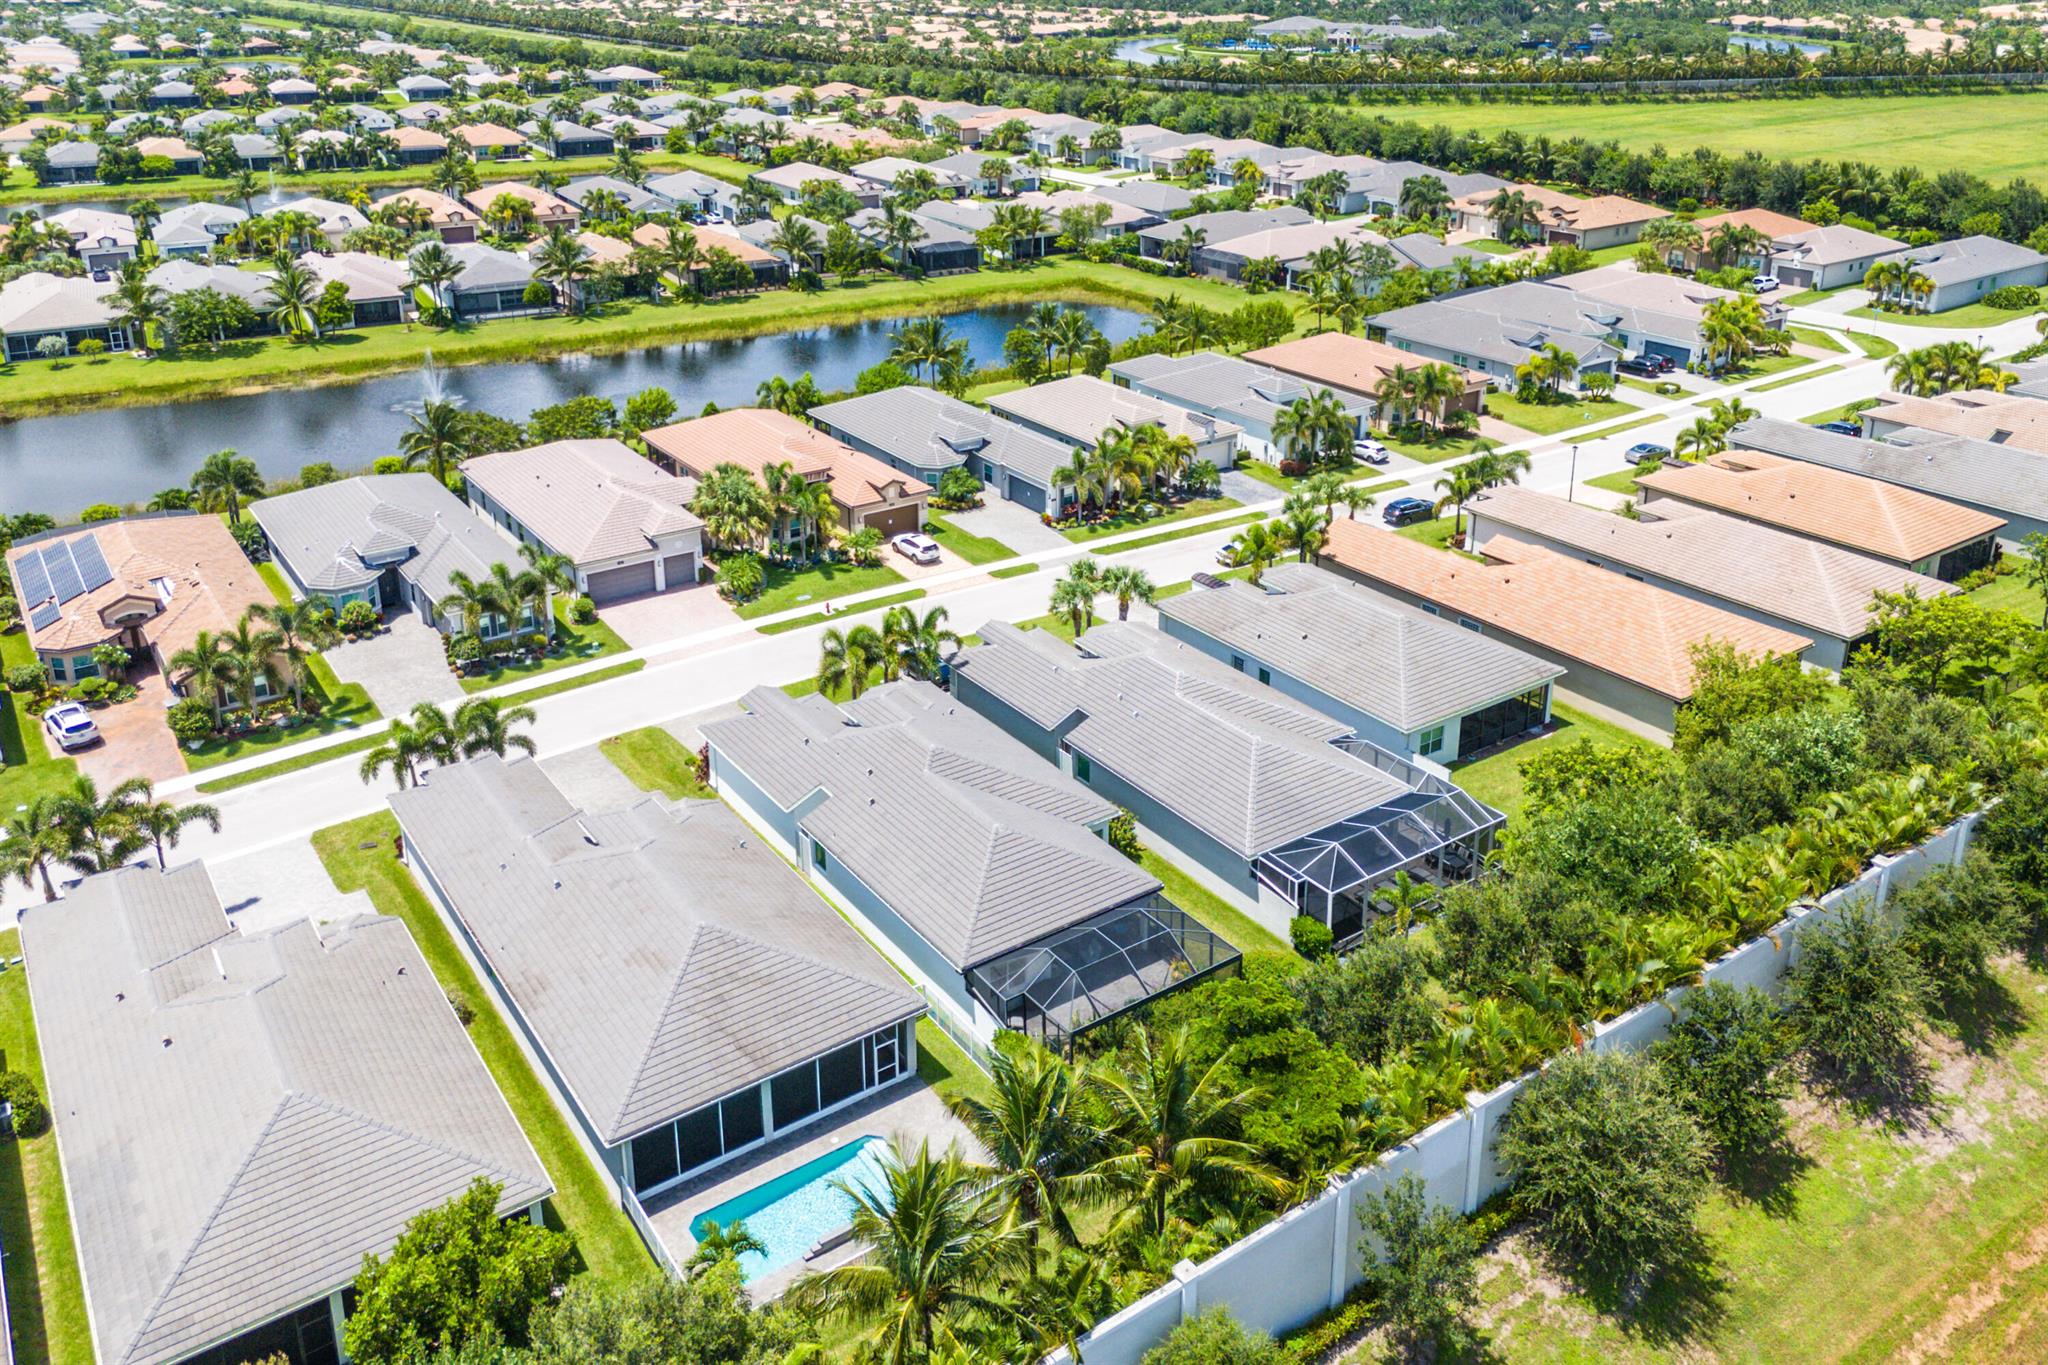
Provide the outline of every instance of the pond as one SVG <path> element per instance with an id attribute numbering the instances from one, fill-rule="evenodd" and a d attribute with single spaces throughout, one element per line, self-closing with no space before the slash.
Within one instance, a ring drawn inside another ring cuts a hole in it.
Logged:
<path id="1" fill-rule="evenodd" d="M 1761 51 L 1776 52 L 1796 51 L 1809 58 L 1828 53 L 1829 49 L 1825 44 L 1751 34 L 1736 34 L 1729 37 L 1728 44 L 1731 48 L 1748 48 Z"/>
<path id="2" fill-rule="evenodd" d="M 241 207 L 241 202 L 225 187 L 209 195 L 153 193 L 147 181 L 102 188 L 102 197 L 0 204 L 0 222 L 24 211 L 47 217 L 54 213 L 77 208 L 95 209 L 126 215 L 132 202 L 145 198 L 153 199 L 161 210 L 168 211 L 203 198 L 209 202 Z M 279 187 L 271 176 L 269 185 L 252 196 L 249 209 L 259 215 L 271 212 L 283 204 L 307 197 L 321 197 L 340 200 L 345 192 L 338 188 L 315 190 L 298 187 Z M 380 198 L 414 186 L 380 185 L 373 190 L 373 197 Z"/>
<path id="3" fill-rule="evenodd" d="M 166 487 L 184 485 L 207 454 L 230 446 L 254 461 L 267 478 L 294 476 L 307 463 L 326 461 L 343 470 L 361 469 L 395 450 L 429 386 L 450 400 L 519 421 L 536 409 L 588 394 L 619 402 L 650 386 L 669 390 L 682 417 L 696 416 L 708 402 L 727 408 L 753 404 L 758 384 L 777 375 L 793 380 L 808 371 L 823 392 L 852 389 L 859 372 L 887 358 L 899 320 L 877 321 L 720 341 L 680 343 L 617 353 L 439 369 L 359 382 L 160 405 L 88 411 L 0 424 L 0 511 L 37 510 L 65 518 L 96 502 L 140 503 Z M 1029 312 L 1022 304 L 950 314 L 945 321 L 980 366 L 1001 365 L 1003 339 Z M 1080 309 L 1114 344 L 1144 331 L 1146 316 L 1124 308 L 1090 306 Z"/>
<path id="4" fill-rule="evenodd" d="M 1114 48 L 1112 55 L 1116 59 L 1139 65 L 1159 65 L 1173 59 L 1176 54 L 1168 53 L 1157 49 L 1177 44 L 1180 40 L 1176 38 L 1147 37 L 1123 41 Z"/>

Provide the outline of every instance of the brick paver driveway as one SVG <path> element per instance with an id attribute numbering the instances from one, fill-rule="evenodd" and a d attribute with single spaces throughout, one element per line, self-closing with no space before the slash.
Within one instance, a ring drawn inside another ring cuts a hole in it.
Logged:
<path id="1" fill-rule="evenodd" d="M 339 681 L 361 683 L 384 716 L 401 716 L 421 701 L 447 702 L 460 700 L 464 694 L 458 679 L 449 670 L 439 632 L 412 615 L 393 618 L 390 630 L 360 641 L 342 644 L 324 652 Z"/>
<path id="2" fill-rule="evenodd" d="M 184 775 L 186 767 L 176 739 L 165 722 L 165 709 L 174 699 L 161 675 L 152 668 L 149 672 L 129 679 L 139 688 L 136 700 L 95 710 L 94 718 L 104 742 L 74 753 L 81 772 L 93 778 L 102 790 L 129 777 L 140 776 L 157 783 Z"/>

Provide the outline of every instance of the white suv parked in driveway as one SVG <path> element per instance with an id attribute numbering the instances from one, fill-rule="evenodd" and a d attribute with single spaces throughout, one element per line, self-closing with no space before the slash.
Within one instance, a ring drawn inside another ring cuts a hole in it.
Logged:
<path id="1" fill-rule="evenodd" d="M 897 553 L 919 564 L 935 564 L 939 562 L 941 554 L 939 545 L 929 536 L 915 532 L 899 534 L 892 539 L 891 545 Z"/>
<path id="2" fill-rule="evenodd" d="M 43 725 L 46 733 L 62 750 L 81 748 L 98 741 L 101 737 L 90 712 L 85 706 L 76 702 L 65 702 L 52 707 L 43 715 Z"/>

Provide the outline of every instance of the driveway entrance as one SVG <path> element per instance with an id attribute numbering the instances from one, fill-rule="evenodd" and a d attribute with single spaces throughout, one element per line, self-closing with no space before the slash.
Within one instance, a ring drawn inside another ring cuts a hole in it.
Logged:
<path id="1" fill-rule="evenodd" d="M 421 701 L 444 702 L 459 700 L 464 696 L 459 680 L 450 672 L 439 631 L 411 614 L 393 615 L 387 631 L 357 642 L 340 644 L 324 653 L 340 682 L 360 682 L 384 716 L 401 716 Z"/>

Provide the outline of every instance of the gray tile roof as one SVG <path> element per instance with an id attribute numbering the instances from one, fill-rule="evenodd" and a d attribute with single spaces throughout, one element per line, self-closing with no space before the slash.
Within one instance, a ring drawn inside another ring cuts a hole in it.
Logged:
<path id="1" fill-rule="evenodd" d="M 1146 425 L 1159 425 L 1171 435 L 1185 435 L 1200 443 L 1226 436 L 1234 438 L 1242 433 L 1235 424 L 1182 410 L 1155 398 L 1129 392 L 1092 376 L 1076 375 L 989 397 L 988 405 L 1001 414 L 1038 425 L 1074 442 L 1092 448 L 1111 427 L 1133 429 Z"/>
<path id="2" fill-rule="evenodd" d="M 202 288 L 210 288 L 228 296 L 237 297 L 261 313 L 268 313 L 272 305 L 266 300 L 274 277 L 268 271 L 245 271 L 228 265 L 211 265 L 188 259 L 169 259 L 148 271 L 149 281 L 174 295 Z"/>
<path id="3" fill-rule="evenodd" d="M 1180 186 L 1158 181 L 1128 181 L 1111 183 L 1095 187 L 1093 192 L 1099 197 L 1150 213 L 1168 215 L 1184 211 L 1194 203 L 1195 193 Z"/>
<path id="4" fill-rule="evenodd" d="M 458 1195 L 479 1175 L 503 1184 L 502 1209 L 526 1207 L 552 1191 L 545 1172 L 402 923 L 366 914 L 315 930 L 310 921 L 245 938 L 230 925 L 203 864 L 191 863 L 166 874 L 138 866 L 88 879 L 64 900 L 24 912 L 21 935 L 99 1361 L 117 1365 L 176 1360 L 352 1281 L 364 1254 L 388 1252 L 409 1218 Z"/>
<path id="5" fill-rule="evenodd" d="M 1160 602 L 1160 614 L 1204 634 L 1402 732 L 1409 734 L 1559 678 L 1566 670 L 1316 567 L 1280 564 L 1266 571 L 1259 586 L 1232 580 L 1219 589 L 1192 591 Z"/>
<path id="6" fill-rule="evenodd" d="M 508 541 L 425 472 L 357 477 L 258 501 L 250 509 L 278 555 L 301 584 L 315 591 L 342 591 L 368 584 L 392 558 L 401 556 L 398 573 L 436 603 L 449 593 L 449 575 L 457 569 L 476 579 L 488 574 L 493 564 L 515 560 L 515 551 Z"/>
<path id="7" fill-rule="evenodd" d="M 578 564 L 646 552 L 656 539 L 700 528 L 703 522 L 687 508 L 696 491 L 696 481 L 667 473 L 615 439 L 559 441 L 535 447 L 472 458 L 463 465 L 463 477 L 494 500 L 551 549 Z"/>
<path id="8" fill-rule="evenodd" d="M 613 813 L 578 812 L 533 761 L 486 757 L 435 770 L 428 783 L 390 797 L 410 845 L 432 874 L 595 1131 L 609 1144 L 625 1139 L 923 1010 L 917 994 L 725 805 L 686 801 L 671 811 L 652 797 Z"/>
<path id="9" fill-rule="evenodd" d="M 1192 229 L 1205 234 L 1205 243 L 1218 243 L 1279 227 L 1304 225 L 1315 220 L 1306 210 L 1289 205 L 1259 210 L 1227 210 L 1195 215 L 1140 229 L 1137 236 L 1163 243 L 1179 240 L 1185 230 Z"/>
<path id="10" fill-rule="evenodd" d="M 1514 366 L 1548 344 L 1556 344 L 1579 357 L 1582 367 L 1613 356 L 1615 349 L 1606 339 L 1606 329 L 1581 317 L 1537 319 L 1528 316 L 1506 299 L 1479 301 L 1495 291 L 1434 300 L 1378 314 L 1372 321 L 1395 345 L 1404 342 Z"/>
<path id="11" fill-rule="evenodd" d="M 1409 792 L 1407 784 L 1328 743 L 1352 733 L 1350 728 L 1148 627 L 1116 622 L 1099 624 L 1074 647 L 1043 631 L 1021 631 L 1006 622 L 991 622 L 979 630 L 985 643 L 962 651 L 954 660 L 954 671 L 1047 730 L 1081 715 L 1066 742 L 1223 846 L 1248 859 Z"/>
<path id="12" fill-rule="evenodd" d="M 1972 280 L 1988 274 L 2031 269 L 2048 262 L 2048 257 L 2027 247 L 1984 235 L 1974 235 L 1892 253 L 1890 258 L 1903 261 L 1938 286 Z"/>
<path id="13" fill-rule="evenodd" d="M 1471 503 L 1468 509 L 1523 539 L 1542 538 L 1594 557 L 1607 567 L 1626 566 L 1693 589 L 1728 604 L 1763 612 L 1806 630 L 1850 641 L 1869 630 L 1874 591 L 1915 591 L 1924 599 L 1954 592 L 1953 586 L 1881 560 L 1765 525 L 1668 500 L 1659 501 L 1637 521 L 1509 484 L 1489 490 Z"/>
<path id="14" fill-rule="evenodd" d="M 1192 409 L 1199 407 L 1270 426 L 1292 402 L 1326 388 L 1233 356 L 1204 352 L 1182 357 L 1157 354 L 1135 357 L 1112 364 L 1108 371 L 1165 400 Z M 1351 414 L 1368 414 L 1376 407 L 1371 397 L 1330 388 Z"/>
<path id="15" fill-rule="evenodd" d="M 1735 448 L 1761 451 L 1866 476 L 1923 493 L 2009 515 L 2048 521 L 2048 457 L 2019 447 L 1913 429 L 1899 430 L 1878 441 L 1848 436 L 1781 419 L 1754 418 L 1731 430 L 1730 441 Z"/>
<path id="16" fill-rule="evenodd" d="M 950 396 L 920 386 L 904 386 L 814 407 L 810 418 L 850 438 L 857 439 L 920 468 L 945 468 L 960 465 L 972 451 L 1049 488 L 1053 471 L 1070 461 L 1073 448 Z"/>

